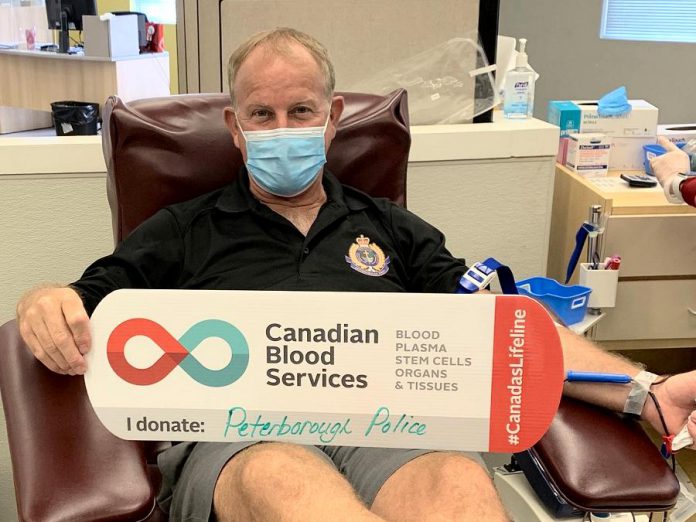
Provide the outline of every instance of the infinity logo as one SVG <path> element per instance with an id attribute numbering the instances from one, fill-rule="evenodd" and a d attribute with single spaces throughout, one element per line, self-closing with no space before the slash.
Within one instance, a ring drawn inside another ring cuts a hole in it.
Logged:
<path id="1" fill-rule="evenodd" d="M 149 319 L 136 318 L 124 321 L 113 330 L 107 342 L 107 358 L 114 372 L 127 382 L 137 385 L 150 385 L 160 381 L 179 366 L 192 378 L 202 384 L 213 387 L 221 387 L 233 383 L 241 377 L 248 366 L 249 352 L 248 345 L 243 335 L 235 326 L 220 320 L 204 320 L 193 325 L 178 341 L 159 324 Z M 219 370 L 212 370 L 203 366 L 192 354 L 193 350 L 204 340 L 211 337 L 222 338 L 230 346 L 232 357 L 228 365 Z M 125 359 L 125 345 L 132 337 L 145 336 L 155 342 L 165 353 L 149 368 L 135 368 Z"/>

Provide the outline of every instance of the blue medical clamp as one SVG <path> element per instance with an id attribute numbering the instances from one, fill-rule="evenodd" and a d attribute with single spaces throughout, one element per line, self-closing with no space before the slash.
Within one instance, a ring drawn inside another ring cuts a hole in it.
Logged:
<path id="1" fill-rule="evenodd" d="M 497 274 L 499 279 L 502 291 L 506 294 L 518 294 L 513 273 L 508 266 L 502 264 L 495 259 L 491 257 L 482 262 L 477 262 L 464 273 L 460 279 L 455 293 L 464 294 L 471 294 L 485 288 L 490 284 Z"/>

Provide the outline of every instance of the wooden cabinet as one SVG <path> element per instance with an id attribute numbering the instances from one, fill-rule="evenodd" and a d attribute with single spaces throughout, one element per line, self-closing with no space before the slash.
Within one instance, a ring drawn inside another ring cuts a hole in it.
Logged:
<path id="1" fill-rule="evenodd" d="M 613 172 L 604 180 L 586 179 L 558 165 L 556 169 L 548 265 L 548 275 L 560 281 L 564 280 L 567 263 L 575 244 L 575 234 L 581 223 L 587 219 L 590 205 L 597 204 L 602 206 L 606 220 L 603 242 L 603 255 L 621 254 L 622 261 L 615 309 L 604 309 L 606 316 L 596 327 L 595 340 L 606 347 L 613 349 L 670 348 L 696 347 L 696 208 L 685 205 L 671 205 L 665 199 L 662 190 L 630 188 L 618 178 L 619 172 Z M 570 282 L 577 282 L 577 271 Z M 581 260 L 587 255 L 583 252 Z"/>
<path id="2" fill-rule="evenodd" d="M 102 105 L 110 95 L 117 95 L 125 101 L 169 95 L 169 53 L 144 54 L 120 58 L 107 58 L 72 55 L 48 52 L 7 49 L 0 51 L 0 106 L 6 106 L 37 110 L 51 110 L 50 102 L 62 100 L 72 100 L 94 102 Z"/>

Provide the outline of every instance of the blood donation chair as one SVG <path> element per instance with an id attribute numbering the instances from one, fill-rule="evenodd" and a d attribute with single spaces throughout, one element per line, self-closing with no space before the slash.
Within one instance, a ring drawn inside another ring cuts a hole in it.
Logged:
<path id="1" fill-rule="evenodd" d="M 155 463 L 157 454 L 171 443 L 123 441 L 108 433 L 96 417 L 88 401 L 83 378 L 57 375 L 35 360 L 21 340 L 14 320 L 0 327 L 0 387 L 8 433 L 18 511 L 21 520 L 71 522 L 93 520 L 128 521 L 166 519 L 154 502 L 161 479 Z M 103 147 L 108 171 L 107 190 L 112 213 L 114 238 L 117 243 L 162 206 L 191 198 L 224 185 L 234 178 L 243 161 L 225 128 L 221 111 L 229 102 L 225 94 L 191 94 L 126 103 L 112 96 L 103 110 Z M 638 424 L 581 403 L 564 399 L 551 429 L 532 451 L 542 476 L 569 502 L 585 510 L 668 509 L 676 499 L 678 487 L 675 477 Z M 387 197 L 400 204 L 406 205 L 406 171 L 410 140 L 405 91 L 396 91 L 387 97 L 347 93 L 345 110 L 328 156 L 328 168 L 344 182 L 375 196 Z"/>

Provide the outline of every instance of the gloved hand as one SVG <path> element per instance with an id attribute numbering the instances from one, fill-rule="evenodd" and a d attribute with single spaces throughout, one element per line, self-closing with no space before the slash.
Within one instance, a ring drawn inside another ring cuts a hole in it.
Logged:
<path id="1" fill-rule="evenodd" d="M 666 138 L 661 135 L 658 139 L 658 143 L 668 151 L 664 154 L 650 159 L 650 164 L 653 171 L 658 180 L 663 187 L 671 181 L 673 176 L 679 173 L 688 173 L 690 170 L 690 163 L 689 156 Z"/>
<path id="2" fill-rule="evenodd" d="M 677 451 L 683 448 L 692 446 L 694 441 L 689 431 L 689 426 L 691 425 L 693 430 L 696 426 L 696 423 L 690 416 L 687 423 L 678 434 L 674 437 L 672 444 L 672 450 Z"/>
<path id="3" fill-rule="evenodd" d="M 673 197 L 670 197 L 670 187 L 679 173 L 688 173 L 690 170 L 690 160 L 689 156 L 666 138 L 661 135 L 658 139 L 658 143 L 668 151 L 662 155 L 654 157 L 650 161 L 651 168 L 657 179 L 664 189 L 668 200 L 672 202 L 682 202 L 684 201 L 672 201 Z"/>

